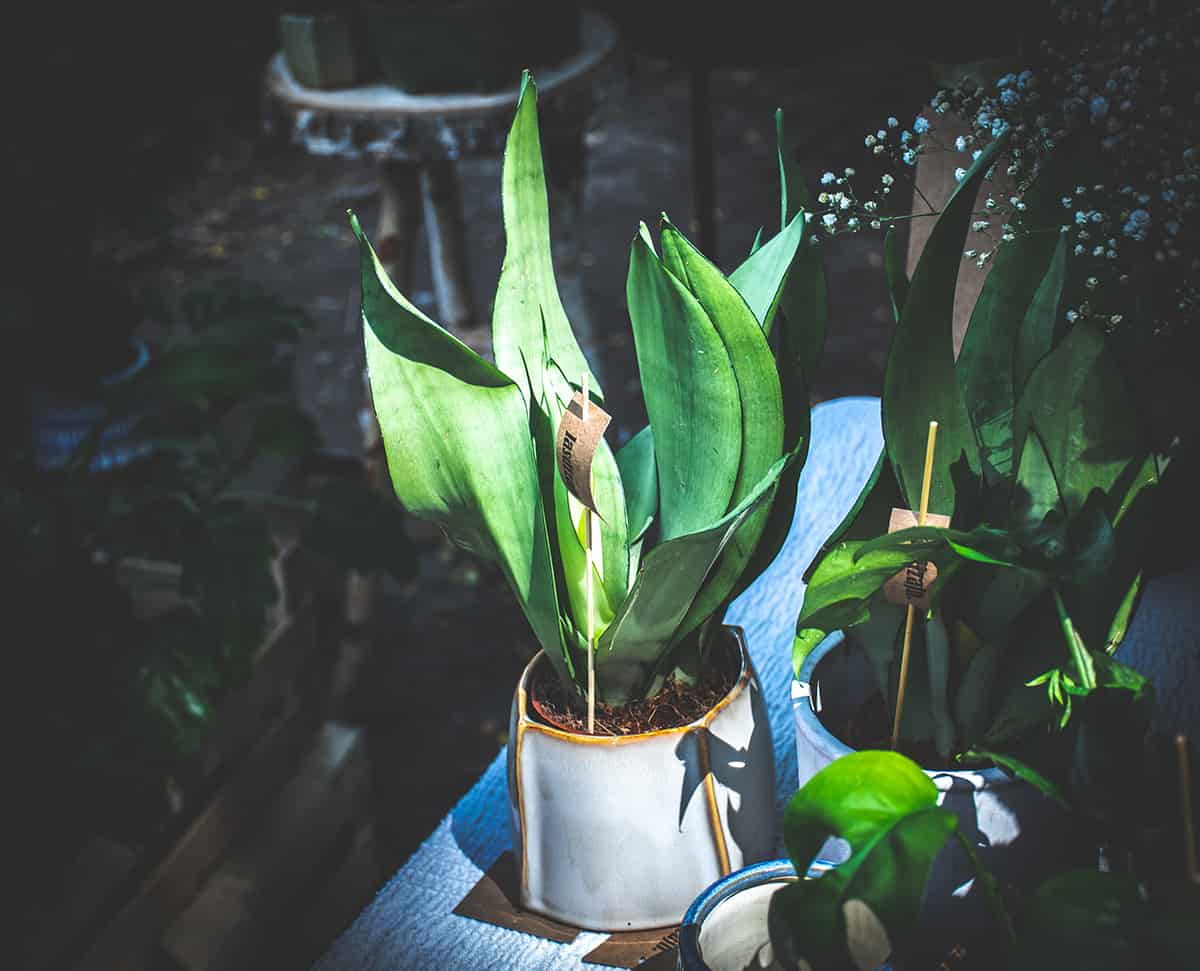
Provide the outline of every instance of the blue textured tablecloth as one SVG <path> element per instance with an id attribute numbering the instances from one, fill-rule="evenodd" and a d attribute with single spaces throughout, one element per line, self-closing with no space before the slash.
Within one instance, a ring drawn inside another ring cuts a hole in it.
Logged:
<path id="1" fill-rule="evenodd" d="M 452 910 L 511 843 L 503 750 L 485 773 L 316 966 L 322 971 L 436 969 L 463 971 L 602 968 L 581 959 L 607 938 L 604 934 L 583 932 L 568 946 L 452 914 Z M 841 398 L 813 408 L 812 445 L 800 481 L 792 527 L 778 558 L 730 608 L 726 621 L 743 627 L 768 705 L 776 759 L 777 805 L 779 812 L 796 787 L 797 769 L 790 693 L 792 636 L 804 589 L 799 578 L 827 535 L 835 528 L 865 483 L 881 446 L 878 398 Z"/>

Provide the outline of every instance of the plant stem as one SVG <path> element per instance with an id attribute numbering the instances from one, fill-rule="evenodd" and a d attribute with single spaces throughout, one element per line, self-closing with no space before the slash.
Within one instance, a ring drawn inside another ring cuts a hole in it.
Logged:
<path id="1" fill-rule="evenodd" d="M 1097 685 L 1093 660 L 1067 612 L 1058 587 L 1052 588 L 1059 619 L 1078 678 L 1079 686 L 1089 692 L 1095 689 Z"/>

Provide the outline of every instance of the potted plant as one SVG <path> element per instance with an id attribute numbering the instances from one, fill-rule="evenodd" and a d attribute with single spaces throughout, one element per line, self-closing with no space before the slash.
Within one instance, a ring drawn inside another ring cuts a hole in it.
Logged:
<path id="1" fill-rule="evenodd" d="M 963 177 L 935 225 L 910 284 L 890 246 L 888 264 L 898 322 L 885 377 L 882 410 L 884 450 L 858 501 L 811 566 L 795 644 L 797 740 L 801 782 L 842 753 L 887 743 L 895 712 L 906 607 L 886 600 L 886 583 L 911 562 L 935 563 L 938 573 L 913 631 L 907 697 L 898 733 L 902 744 L 931 774 L 1002 879 L 1026 878 L 1052 864 L 1065 847 L 1065 819 L 1026 780 L 1056 761 L 1073 700 L 1108 686 L 1132 689 L 1142 680 L 1111 657 L 1124 636 L 1151 558 L 1151 501 L 1166 461 L 1145 434 L 1118 361 L 1100 329 L 1063 312 L 1082 288 L 1066 237 L 1057 230 L 1062 182 L 1075 176 L 1066 153 L 1025 188 L 1022 219 L 1001 251 L 977 301 L 958 361 L 953 356 L 951 327 L 956 275 L 978 187 L 1004 152 L 1010 134 L 1000 131 Z M 950 528 L 927 526 L 887 533 L 893 508 L 916 510 L 922 486 L 927 424 L 940 421 L 927 508 L 950 518 Z M 948 856 L 933 883 L 948 908 L 960 906 L 950 891 L 963 882 L 965 861 Z"/>
<path id="2" fill-rule="evenodd" d="M 784 819 L 784 836 L 790 859 L 773 861 L 736 872 L 713 885 L 692 904 L 680 928 L 679 971 L 743 971 L 747 968 L 786 969 L 879 968 L 895 954 L 911 958 L 921 945 L 921 903 L 933 862 L 949 841 L 957 840 L 974 864 L 972 845 L 953 811 L 938 805 L 938 790 L 919 766 L 897 752 L 863 751 L 844 756 L 819 771 L 801 787 L 788 804 Z M 830 835 L 848 843 L 849 853 L 836 865 L 818 856 Z M 1008 920 L 988 872 L 975 865 L 975 873 L 989 889 L 994 912 L 1002 925 Z"/>
<path id="3" fill-rule="evenodd" d="M 719 626 L 724 605 L 773 557 L 785 533 L 807 436 L 808 406 L 803 377 L 805 320 L 775 314 L 803 233 L 803 217 L 793 217 L 727 279 L 664 218 L 658 249 L 644 224 L 633 241 L 627 295 L 649 424 L 614 453 L 601 438 L 592 467 L 598 519 L 594 593 L 596 734 L 584 733 L 580 716 L 589 653 L 584 508 L 568 491 L 555 467 L 554 432 L 580 384 L 599 390 L 563 312 L 552 270 L 545 185 L 539 146 L 534 83 L 526 73 L 503 161 L 503 204 L 507 249 L 493 308 L 493 366 L 431 320 L 395 289 L 352 215 L 361 244 L 364 329 L 371 386 L 396 493 L 410 513 L 440 523 L 457 542 L 499 563 L 541 647 L 517 685 L 509 738 L 509 790 L 522 905 L 579 926 L 611 930 L 674 924 L 699 889 L 738 866 L 767 858 L 773 846 L 773 763 L 763 700 L 739 632 Z M 766 338 L 774 324 L 785 352 L 777 363 Z"/>

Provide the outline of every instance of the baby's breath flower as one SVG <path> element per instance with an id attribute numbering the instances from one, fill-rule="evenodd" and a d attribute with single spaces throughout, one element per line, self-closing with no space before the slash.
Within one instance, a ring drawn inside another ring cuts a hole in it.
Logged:
<path id="1" fill-rule="evenodd" d="M 835 173 L 828 171 L 821 176 L 820 181 L 822 185 L 828 185 L 834 183 L 836 179 Z"/>
<path id="2" fill-rule="evenodd" d="M 918 134 L 923 134 L 930 130 L 930 125 L 927 119 L 923 116 L 917 116 L 914 121 L 913 126 L 913 130 Z"/>

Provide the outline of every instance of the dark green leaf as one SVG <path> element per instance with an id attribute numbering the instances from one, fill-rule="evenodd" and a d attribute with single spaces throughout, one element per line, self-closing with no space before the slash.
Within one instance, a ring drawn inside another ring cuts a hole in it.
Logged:
<path id="1" fill-rule="evenodd" d="M 702 307 L 682 283 L 664 267 L 649 246 L 644 228 L 632 245 L 627 294 L 642 387 L 651 426 L 658 473 L 661 535 L 666 540 L 706 528 L 726 514 L 740 465 L 742 417 L 738 385 L 724 344 Z"/>
<path id="2" fill-rule="evenodd" d="M 981 467 L 979 448 L 955 370 L 953 347 L 953 311 L 957 279 L 967 229 L 979 183 L 1009 139 L 1004 134 L 990 144 L 970 168 L 934 226 L 913 277 L 893 341 L 885 375 L 882 411 L 885 442 L 908 508 L 918 507 L 929 422 L 935 419 L 939 424 L 929 503 L 932 512 L 953 516 L 955 506 L 955 488 L 950 468 L 963 460 L 972 474 L 979 475 Z"/>

